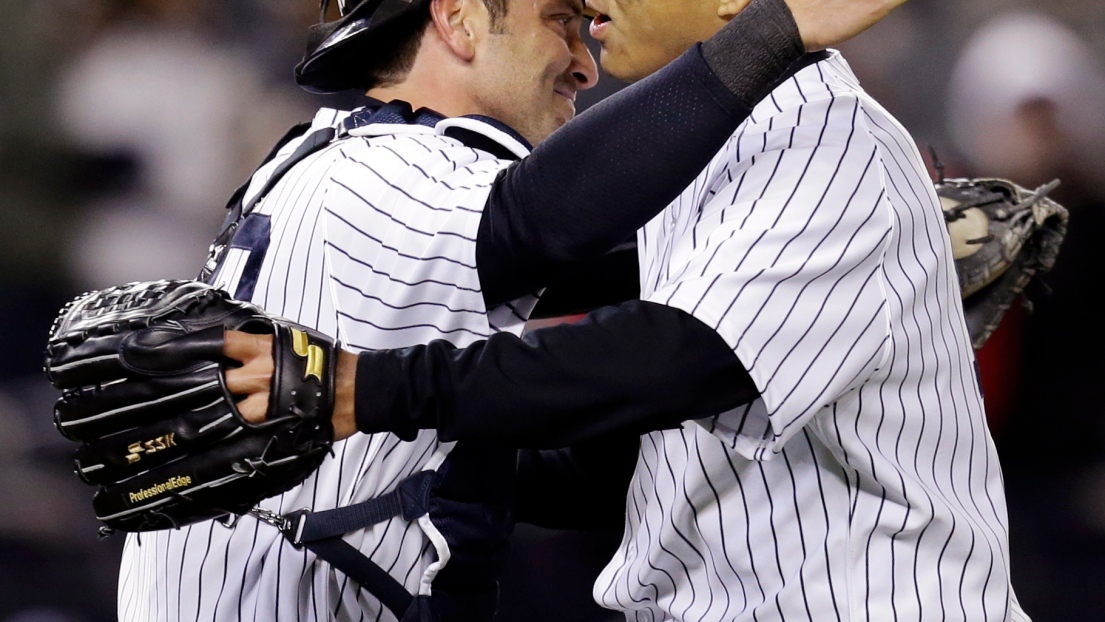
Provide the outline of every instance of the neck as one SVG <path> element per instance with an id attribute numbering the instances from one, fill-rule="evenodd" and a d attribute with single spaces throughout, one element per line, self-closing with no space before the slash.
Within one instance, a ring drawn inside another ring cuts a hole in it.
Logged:
<path id="1" fill-rule="evenodd" d="M 482 113 L 472 95 L 467 78 L 471 66 L 451 54 L 431 29 L 424 38 L 413 66 L 404 80 L 397 84 L 373 88 L 367 91 L 366 95 L 385 102 L 397 99 L 408 102 L 413 109 L 428 108 L 449 117 Z"/>

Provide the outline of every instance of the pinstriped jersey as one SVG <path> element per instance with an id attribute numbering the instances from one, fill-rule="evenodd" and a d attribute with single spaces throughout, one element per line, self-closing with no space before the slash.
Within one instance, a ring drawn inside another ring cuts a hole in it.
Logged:
<path id="1" fill-rule="evenodd" d="M 842 56 L 835 52 L 798 72 L 764 100 L 690 187 L 638 234 L 643 299 L 683 309 L 716 330 L 730 344 L 762 393 L 756 401 L 722 415 L 645 436 L 628 496 L 626 530 L 621 546 L 595 585 L 595 600 L 636 620 L 877 622 L 1026 620 L 1011 587 L 1003 483 L 996 453 L 987 427 L 943 216 L 924 165 L 909 134 L 861 89 Z"/>
<path id="2" fill-rule="evenodd" d="M 527 148 L 498 129 L 474 119 L 447 119 L 434 127 L 387 123 L 362 126 L 294 166 L 249 216 L 263 224 L 260 244 L 232 244 L 213 282 L 232 293 L 240 289 L 250 261 L 268 241 L 251 299 L 268 311 L 334 336 L 349 350 L 397 348 L 444 338 L 460 347 L 505 329 L 519 334 L 536 297 L 486 310 L 475 265 L 475 240 L 481 214 L 496 174 L 510 163 L 442 135 L 445 126 L 456 125 L 488 135 L 523 157 Z M 205 522 L 176 530 L 130 535 L 125 543 L 118 596 L 118 615 L 125 620 L 395 620 L 393 615 L 343 575 L 308 551 L 293 549 L 276 528 L 246 515 L 230 528 L 218 522 Z M 310 478 L 288 492 L 262 502 L 261 507 L 282 514 L 305 508 L 324 510 L 357 503 L 389 491 L 410 474 L 439 465 L 453 444 L 439 443 L 434 432 L 425 430 L 411 443 L 388 434 L 358 434 L 334 445 L 334 452 Z M 425 593 L 447 553 L 438 532 L 425 516 L 413 524 L 398 517 L 344 538 L 415 593 Z M 247 203 L 277 166 L 295 150 L 302 138 L 285 145 L 252 179 L 245 196 Z M 339 124 L 349 113 L 323 109 L 316 116 L 311 130 Z"/>

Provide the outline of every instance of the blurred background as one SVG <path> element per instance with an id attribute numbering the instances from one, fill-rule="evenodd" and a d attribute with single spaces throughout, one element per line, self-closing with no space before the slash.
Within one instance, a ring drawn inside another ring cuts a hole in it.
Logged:
<path id="1" fill-rule="evenodd" d="M 1 0 L 0 16 L 0 328 L 7 353 L 0 362 L 0 622 L 97 622 L 115 619 L 114 592 L 121 537 L 99 539 L 89 508 L 90 491 L 71 474 L 69 445 L 51 427 L 51 404 L 56 396 L 41 374 L 42 349 L 55 312 L 77 293 L 133 280 L 194 277 L 223 215 L 226 200 L 286 129 L 321 106 L 359 106 L 357 95 L 316 96 L 297 90 L 290 73 L 302 50 L 306 27 L 318 19 L 314 0 Z M 1094 304 L 1105 269 L 1092 241 L 1105 232 L 1105 6 L 1101 0 L 912 0 L 889 19 L 841 48 L 866 88 L 911 131 L 930 165 L 940 162 L 948 176 L 1003 176 L 1029 187 L 1060 177 L 1062 186 L 1052 195 L 1071 210 L 1071 228 L 1055 270 L 1013 310 L 979 355 L 989 417 L 1003 462 L 1010 506 L 1013 577 L 1021 602 L 1037 622 L 1105 621 L 1105 399 L 1097 390 L 1105 373 L 1105 332 Z M 500 619 L 506 622 L 617 620 L 590 601 L 590 583 L 616 544 L 620 534 L 556 532 L 520 526 Z M 605 77 L 597 88 L 580 94 L 582 109 L 625 85 Z"/>

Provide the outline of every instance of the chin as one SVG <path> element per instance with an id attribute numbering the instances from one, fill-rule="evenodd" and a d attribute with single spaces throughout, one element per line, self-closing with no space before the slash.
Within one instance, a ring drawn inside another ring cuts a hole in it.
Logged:
<path id="1" fill-rule="evenodd" d="M 625 82 L 634 82 L 646 77 L 652 72 L 637 66 L 633 59 L 620 54 L 608 52 L 606 48 L 603 48 L 600 54 L 600 61 L 603 71 L 608 75 L 618 80 Z"/>
<path id="2" fill-rule="evenodd" d="M 554 129 L 558 128 L 566 123 L 570 121 L 576 116 L 577 112 L 574 102 L 570 104 L 570 109 L 566 111 L 563 115 L 559 117 L 554 121 L 555 127 Z"/>

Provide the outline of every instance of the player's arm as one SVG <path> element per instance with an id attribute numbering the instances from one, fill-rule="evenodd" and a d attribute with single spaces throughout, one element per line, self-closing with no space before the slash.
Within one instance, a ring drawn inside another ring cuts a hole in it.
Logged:
<path id="1" fill-rule="evenodd" d="M 521 338 L 505 332 L 460 349 L 443 340 L 402 349 L 359 353 L 353 386 L 356 429 L 366 433 L 389 432 L 410 440 L 422 429 L 435 429 L 443 441 L 470 440 L 520 447 L 555 448 L 592 440 L 616 432 L 641 433 L 678 426 L 684 421 L 715 416 L 749 402 L 759 396 L 756 387 L 731 348 L 714 329 L 679 309 L 641 300 L 595 310 L 580 321 L 534 331 Z"/>
<path id="2" fill-rule="evenodd" d="M 626 242 L 594 261 L 584 262 L 552 278 L 546 286 L 529 318 L 533 320 L 566 317 L 585 313 L 603 306 L 614 305 L 640 298 L 640 274 L 637 243 L 635 238 Z"/>
<path id="3" fill-rule="evenodd" d="M 460 349 L 443 340 L 401 349 L 340 354 L 336 373 L 333 423 L 337 440 L 358 432 L 390 432 L 409 440 L 421 429 L 435 429 L 444 441 L 468 439 L 517 447 L 557 448 L 594 440 L 613 433 L 632 434 L 679 426 L 684 421 L 714 416 L 754 400 L 759 395 L 754 383 L 731 348 L 714 329 L 682 310 L 646 301 L 634 301 L 594 311 L 578 322 L 536 330 L 522 337 L 503 332 Z M 265 420 L 273 371 L 270 338 L 230 330 L 226 335 L 225 355 L 244 364 L 225 373 L 230 392 L 244 397 L 237 407 L 248 420 Z"/>

